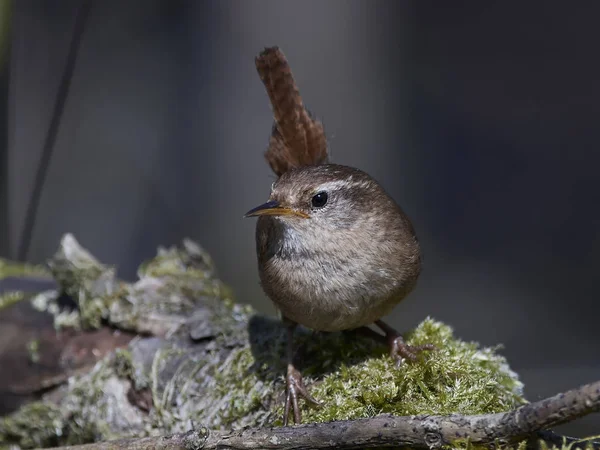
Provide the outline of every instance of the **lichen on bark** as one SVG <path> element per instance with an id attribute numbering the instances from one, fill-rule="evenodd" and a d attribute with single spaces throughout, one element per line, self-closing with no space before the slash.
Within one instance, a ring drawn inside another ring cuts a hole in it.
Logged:
<path id="1" fill-rule="evenodd" d="M 200 246 L 186 239 L 178 248 L 159 249 L 156 257 L 140 266 L 138 281 L 130 284 L 117 280 L 114 268 L 101 264 L 70 235 L 66 235 L 49 265 L 60 287 L 58 292 L 42 294 L 46 300 L 58 297 L 59 292 L 67 293 L 79 307 L 74 312 L 62 310 L 55 302 L 49 310 L 62 325 L 85 328 L 110 327 L 139 333 L 125 349 L 118 349 L 97 363 L 90 372 L 70 377 L 67 383 L 47 393 L 37 402 L 28 405 L 0 420 L 0 446 L 14 445 L 25 448 L 184 432 L 199 427 L 221 430 L 280 424 L 283 410 L 286 332 L 279 320 L 257 314 L 252 307 L 234 302 L 230 290 L 220 281 L 210 258 Z M 466 343 L 454 337 L 451 328 L 428 317 L 407 338 L 409 343 L 433 342 L 439 350 L 423 354 L 417 362 L 395 368 L 382 344 L 353 333 L 317 333 L 301 328 L 296 332 L 296 343 L 302 370 L 310 390 L 324 405 L 320 408 L 303 407 L 304 421 L 323 421 L 374 416 L 381 413 L 404 414 L 443 414 L 454 412 L 473 414 L 503 411 L 523 402 L 521 383 L 495 348 L 482 348 L 476 343 Z M 68 325 L 60 318 L 67 313 L 74 315 Z"/>

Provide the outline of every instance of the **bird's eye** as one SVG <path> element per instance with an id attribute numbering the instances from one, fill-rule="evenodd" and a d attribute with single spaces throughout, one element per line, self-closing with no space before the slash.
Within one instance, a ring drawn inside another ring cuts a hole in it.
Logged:
<path id="1" fill-rule="evenodd" d="M 327 192 L 322 191 L 320 192 L 319 192 L 313 196 L 311 201 L 313 207 L 318 208 L 324 207 L 326 204 L 328 199 L 328 195 Z"/>

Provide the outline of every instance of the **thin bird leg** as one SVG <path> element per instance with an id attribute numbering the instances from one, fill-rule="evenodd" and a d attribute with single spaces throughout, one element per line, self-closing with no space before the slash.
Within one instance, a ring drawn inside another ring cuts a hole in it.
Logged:
<path id="1" fill-rule="evenodd" d="M 366 326 L 362 326 L 360 327 L 349 331 L 351 332 L 364 337 L 370 339 L 386 344 L 387 340 L 386 336 L 382 335 L 374 330 Z"/>
<path id="2" fill-rule="evenodd" d="M 302 375 L 296 368 L 293 363 L 294 355 L 294 347 L 293 343 L 294 333 L 297 324 L 288 320 L 285 320 L 287 327 L 287 371 L 286 382 L 287 386 L 284 412 L 283 425 L 287 427 L 290 411 L 292 407 L 295 424 L 301 424 L 301 412 L 298 403 L 298 397 L 301 397 L 314 406 L 320 406 L 320 403 L 310 395 L 303 381 Z"/>
<path id="3" fill-rule="evenodd" d="M 406 344 L 402 336 L 393 328 L 381 320 L 378 320 L 374 323 L 385 333 L 390 350 L 390 355 L 395 361 L 397 367 L 402 364 L 403 358 L 414 362 L 417 358 L 417 354 L 423 351 L 430 350 L 434 350 L 435 346 L 432 344 L 426 344 L 417 346 L 413 346 Z"/>

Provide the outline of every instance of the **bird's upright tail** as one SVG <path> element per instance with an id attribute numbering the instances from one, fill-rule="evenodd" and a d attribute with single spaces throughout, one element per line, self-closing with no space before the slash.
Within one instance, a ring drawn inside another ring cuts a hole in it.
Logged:
<path id="1" fill-rule="evenodd" d="M 255 60 L 258 73 L 265 86 L 271 103 L 274 116 L 274 123 L 268 149 L 265 153 L 265 157 L 271 168 L 278 177 L 297 166 L 324 164 L 328 161 L 327 142 L 322 123 L 311 116 L 304 106 L 297 86 L 286 58 L 282 51 L 277 46 L 264 49 Z"/>

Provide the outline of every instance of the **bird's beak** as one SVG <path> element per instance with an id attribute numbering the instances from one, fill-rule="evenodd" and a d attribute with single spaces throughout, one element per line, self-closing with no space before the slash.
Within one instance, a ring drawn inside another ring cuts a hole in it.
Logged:
<path id="1" fill-rule="evenodd" d="M 264 215 L 281 216 L 295 216 L 303 218 L 309 218 L 309 215 L 303 212 L 281 206 L 277 201 L 269 201 L 257 207 L 252 209 L 245 214 L 244 217 L 251 217 Z"/>

